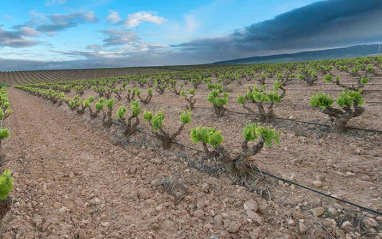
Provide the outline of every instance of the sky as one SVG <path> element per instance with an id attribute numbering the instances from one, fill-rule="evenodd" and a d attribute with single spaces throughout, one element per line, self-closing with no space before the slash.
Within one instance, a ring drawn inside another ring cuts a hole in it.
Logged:
<path id="1" fill-rule="evenodd" d="M 362 44 L 382 43 L 382 0 L 266 0 L 169 0 L 165 1 L 143 0 L 33 0 L 0 0 L 0 71 L 87 68 L 201 64 L 247 57 L 334 48 Z"/>

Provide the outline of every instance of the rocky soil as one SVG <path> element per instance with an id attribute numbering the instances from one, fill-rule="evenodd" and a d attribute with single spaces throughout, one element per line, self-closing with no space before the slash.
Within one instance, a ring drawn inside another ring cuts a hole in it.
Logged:
<path id="1" fill-rule="evenodd" d="M 11 211 L 1 221 L 0 238 L 242 238 L 382 238 L 382 218 L 280 181 L 255 175 L 257 181 L 253 185 L 260 190 L 256 193 L 252 193 L 242 186 L 233 185 L 229 177 L 211 162 L 204 162 L 200 153 L 177 146 L 168 151 L 161 150 L 154 139 L 144 134 L 137 134 L 126 140 L 122 137 L 118 126 L 113 126 L 109 131 L 103 128 L 99 118 L 91 120 L 86 113 L 80 117 L 66 106 L 57 107 L 49 102 L 10 87 L 8 92 L 13 112 L 7 123 L 12 135 L 3 144 L 4 159 L 1 171 L 8 168 L 13 169 L 15 180 L 15 190 L 11 194 L 14 201 Z M 382 142 L 380 134 L 353 131 L 340 135 L 332 133 L 326 128 L 305 125 L 284 121 L 278 121 L 271 125 L 282 132 L 281 145 L 265 149 L 252 160 L 259 168 L 324 192 L 382 212 Z M 251 117 L 230 113 L 221 119 L 216 119 L 212 111 L 200 107 L 210 107 L 205 99 L 208 90 L 203 87 L 197 91 L 197 108 L 192 113 L 193 121 L 177 139 L 185 144 L 194 147 L 189 138 L 189 129 L 198 125 L 219 127 L 225 137 L 224 145 L 231 150 L 238 149 L 242 140 L 241 131 L 245 124 Z M 313 91 L 294 91 L 290 90 L 284 102 L 276 107 L 276 112 L 280 117 L 325 121 L 325 116 L 306 106 L 308 97 Z M 169 92 L 162 95 L 154 95 L 152 102 L 142 108 L 149 110 L 163 110 L 166 115 L 165 128 L 172 133 L 179 125 L 179 112 L 184 108 L 185 100 Z M 381 104 L 368 104 L 366 115 L 352 121 L 351 125 L 367 128 L 381 128 Z M 369 92 L 365 101 L 381 101 L 382 95 L 377 92 Z M 232 97 L 244 90 L 244 86 L 234 84 Z M 245 112 L 232 98 L 229 108 Z M 293 82 L 288 88 L 307 88 L 299 82 Z M 320 84 L 313 89 L 337 89 L 332 86 Z M 150 131 L 148 124 L 142 120 L 141 127 L 146 132 Z M 92 95 L 98 95 L 89 89 L 82 98 Z M 118 105 L 129 105 L 123 99 L 113 108 L 118 109 Z M 381 83 L 378 78 L 373 83 Z"/>

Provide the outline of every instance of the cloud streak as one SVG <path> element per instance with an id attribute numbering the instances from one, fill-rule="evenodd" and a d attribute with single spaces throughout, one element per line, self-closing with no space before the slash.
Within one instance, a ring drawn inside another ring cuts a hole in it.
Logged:
<path id="1" fill-rule="evenodd" d="M 139 12 L 131 14 L 128 15 L 126 20 L 122 23 L 126 28 L 131 28 L 136 27 L 142 23 L 144 22 L 148 22 L 159 25 L 163 23 L 163 22 L 167 20 L 165 18 L 160 16 L 156 16 L 150 13 L 146 12 Z"/>
<path id="2" fill-rule="evenodd" d="M 7 31 L 3 29 L 0 28 L 0 47 L 6 47 L 4 46 L 15 48 L 21 48 L 34 46 L 43 43 L 43 42 L 31 39 L 26 38 L 26 36 L 37 36 L 39 33 L 33 29 L 25 27 L 24 27 L 19 30 L 15 31 Z"/>
<path id="3" fill-rule="evenodd" d="M 63 31 L 68 29 L 69 28 L 75 27 L 81 24 L 86 23 L 93 23 L 98 22 L 98 20 L 95 16 L 94 12 L 76 12 L 78 13 L 66 14 L 57 14 L 47 15 L 46 18 L 48 19 L 48 23 L 39 25 L 36 28 L 36 30 L 47 33 L 54 33 L 58 31 Z"/>

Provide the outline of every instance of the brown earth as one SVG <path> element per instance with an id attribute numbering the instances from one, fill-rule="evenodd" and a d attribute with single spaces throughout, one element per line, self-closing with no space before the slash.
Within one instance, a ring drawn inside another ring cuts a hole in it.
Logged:
<path id="1" fill-rule="evenodd" d="M 156 141 L 147 135 L 137 134 L 127 140 L 120 137 L 120 129 L 114 125 L 109 132 L 101 126 L 100 119 L 90 120 L 87 113 L 79 117 L 66 106 L 56 107 L 50 103 L 12 88 L 8 92 L 13 112 L 7 121 L 12 135 L 3 145 L 6 163 L 1 169 L 10 168 L 14 171 L 16 185 L 12 196 L 15 201 L 10 212 L 3 220 L 2 226 L 3 238 L 324 238 L 330 235 L 337 238 L 361 238 L 360 233 L 366 233 L 364 238 L 378 238 L 381 229 L 380 225 L 359 230 L 355 227 L 339 229 L 347 220 L 364 226 L 364 218 L 381 222 L 382 218 L 363 213 L 339 203 L 284 183 L 268 179 L 259 179 L 257 187 L 269 189 L 273 201 L 268 201 L 240 186 L 234 186 L 224 174 L 219 173 L 217 178 L 188 167 L 185 159 L 195 162 L 202 155 L 179 147 L 166 151 L 158 149 Z M 280 146 L 265 149 L 253 159 L 260 168 L 311 187 L 313 182 L 319 180 L 323 185 L 318 189 L 338 197 L 378 210 L 382 209 L 381 188 L 382 146 L 380 134 L 352 132 L 341 135 L 332 133 L 326 129 L 292 123 L 282 121 L 272 125 L 283 132 Z M 229 149 L 238 149 L 242 139 L 241 130 L 248 117 L 230 114 L 218 120 L 209 109 L 197 108 L 193 111 L 193 121 L 177 139 L 192 147 L 188 130 L 198 125 L 219 127 L 225 137 L 224 145 Z M 162 109 L 166 115 L 164 128 L 172 132 L 179 126 L 179 111 L 185 104 L 185 100 L 168 92 L 161 96 L 154 95 L 153 102 L 141 108 L 155 111 Z M 289 91 L 286 100 L 276 107 L 276 114 L 282 117 L 290 117 L 323 121 L 324 116 L 305 106 L 307 102 L 295 100 L 311 94 L 305 91 L 297 93 Z M 355 119 L 356 125 L 376 129 L 380 124 L 381 105 L 366 105 L 373 109 L 366 118 Z M 184 190 L 162 190 L 159 182 L 168 183 L 170 178 L 178 181 L 188 189 L 182 201 Z M 209 107 L 205 100 L 206 88 L 197 90 L 197 106 Z M 314 217 L 306 210 L 313 209 L 315 213 L 325 208 L 323 216 Z M 241 106 L 231 100 L 230 109 L 240 111 Z M 120 105 L 129 105 L 122 99 L 114 108 L 113 116 Z M 248 205 L 253 204 L 252 199 L 257 203 L 257 209 L 248 210 Z M 146 122 L 141 122 L 141 127 L 145 132 L 150 130 Z M 96 94 L 90 89 L 82 98 Z M 372 93 L 372 99 L 380 99 L 380 94 Z M 301 87 L 301 83 L 293 83 L 290 88 Z M 243 91 L 242 85 L 231 96 Z"/>

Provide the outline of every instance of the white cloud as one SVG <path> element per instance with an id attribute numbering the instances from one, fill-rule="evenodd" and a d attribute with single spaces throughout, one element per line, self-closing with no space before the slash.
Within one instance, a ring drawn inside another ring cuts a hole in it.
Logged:
<path id="1" fill-rule="evenodd" d="M 144 42 L 135 46 L 131 50 L 131 48 L 128 50 L 133 51 L 153 51 L 163 49 L 169 48 L 169 46 L 165 44 L 151 43 L 146 43 Z"/>
<path id="2" fill-rule="evenodd" d="M 81 58 L 96 59 L 112 59 L 116 58 L 127 57 L 129 56 L 128 52 L 120 51 L 103 51 L 105 50 L 87 52 L 81 51 L 71 51 L 67 52 L 58 50 L 52 50 L 52 52 L 70 56 L 73 56 Z"/>
<path id="3" fill-rule="evenodd" d="M 138 13 L 130 14 L 128 15 L 126 20 L 123 23 L 124 26 L 128 28 L 132 28 L 137 26 L 141 24 L 143 22 L 148 22 L 153 23 L 159 25 L 163 23 L 166 19 L 162 17 L 158 16 L 155 16 L 150 13 L 146 12 L 136 12 Z"/>
<path id="4" fill-rule="evenodd" d="M 118 12 L 111 10 L 109 10 L 110 14 L 110 15 L 106 17 L 106 20 L 110 23 L 115 23 L 120 21 L 121 19 L 118 13 Z"/>
<path id="5" fill-rule="evenodd" d="M 111 59 L 116 58 L 126 57 L 129 55 L 123 52 L 104 51 L 98 51 L 100 52 L 92 52 L 85 54 L 85 56 L 90 57 Z"/>
<path id="6" fill-rule="evenodd" d="M 60 5 L 66 3 L 66 0 L 48 0 L 45 4 L 45 6 L 58 5 Z"/>
<path id="7" fill-rule="evenodd" d="M 154 43 L 150 43 L 149 46 L 149 48 L 154 49 L 165 48 L 169 48 L 169 45 L 163 44 Z"/>
<path id="8" fill-rule="evenodd" d="M 189 33 L 191 33 L 195 32 L 200 25 L 200 24 L 201 23 L 196 20 L 194 15 L 185 15 L 183 16 L 185 23 L 185 30 Z"/>

